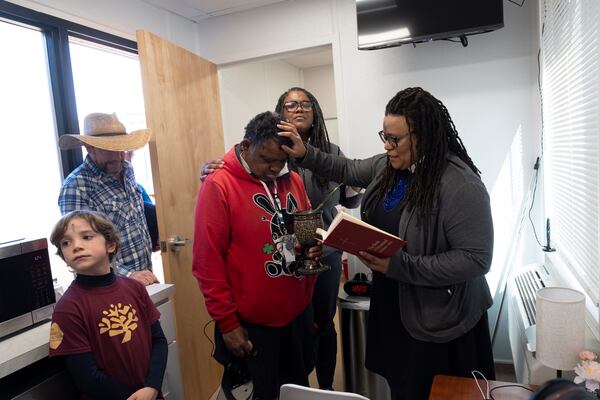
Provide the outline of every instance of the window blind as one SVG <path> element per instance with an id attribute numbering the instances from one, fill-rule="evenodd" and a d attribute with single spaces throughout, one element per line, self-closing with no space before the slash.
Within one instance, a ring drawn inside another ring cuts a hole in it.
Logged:
<path id="1" fill-rule="evenodd" d="M 541 0 L 541 10 L 544 27 L 542 33 L 542 87 L 544 130 L 544 167 L 546 215 L 551 219 L 553 246 L 592 299 L 597 305 L 600 298 L 600 272 L 599 215 L 600 165 L 599 161 L 600 115 L 600 2 L 596 0 Z"/>

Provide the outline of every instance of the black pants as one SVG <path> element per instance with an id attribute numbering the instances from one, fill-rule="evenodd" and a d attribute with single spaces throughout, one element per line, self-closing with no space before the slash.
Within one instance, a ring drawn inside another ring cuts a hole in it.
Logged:
<path id="1" fill-rule="evenodd" d="M 308 376 L 314 365 L 314 339 L 313 314 L 310 306 L 285 327 L 271 327 L 243 322 L 242 325 L 248 330 L 248 336 L 254 347 L 255 355 L 249 356 L 244 360 L 234 357 L 226 348 L 221 334 L 216 328 L 215 333 L 215 358 L 226 367 L 223 382 L 229 380 L 228 371 L 232 370 L 228 366 L 235 365 L 236 369 L 245 367 L 253 383 L 254 391 L 253 400 L 270 400 L 278 398 L 280 386 L 287 383 L 309 386 Z"/>
<path id="2" fill-rule="evenodd" d="M 334 322 L 342 265 L 340 253 L 335 252 L 321 259 L 321 262 L 330 266 L 330 270 L 320 274 L 317 279 L 312 300 L 316 333 L 316 355 L 315 364 L 318 383 L 320 388 L 332 388 L 336 365 L 337 345 L 337 334 Z"/>
<path id="3" fill-rule="evenodd" d="M 434 376 L 440 374 L 459 376 L 471 378 L 471 370 L 479 370 L 487 379 L 494 380 L 495 376 L 494 363 L 488 325 L 487 313 L 485 313 L 475 327 L 460 337 L 450 342 L 444 343 L 429 343 L 412 339 L 410 344 L 421 356 L 417 357 L 409 355 L 402 361 L 411 365 L 410 372 L 405 372 L 403 376 L 391 377 L 387 379 L 391 390 L 392 400 L 409 400 L 428 399 Z"/>
<path id="4" fill-rule="evenodd" d="M 487 379 L 495 379 L 494 361 L 487 317 L 485 312 L 476 325 L 470 330 L 454 340 L 444 343 L 425 342 L 414 338 L 406 331 L 400 315 L 398 282 L 374 271 L 367 331 L 366 368 L 385 377 L 391 389 L 392 400 L 424 400 L 428 398 L 434 375 L 440 374 L 469 377 L 472 370 L 477 370 L 484 374 Z"/>

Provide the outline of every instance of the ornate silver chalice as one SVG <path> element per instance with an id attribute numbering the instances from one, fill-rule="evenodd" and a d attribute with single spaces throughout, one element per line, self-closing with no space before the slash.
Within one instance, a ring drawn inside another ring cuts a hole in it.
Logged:
<path id="1" fill-rule="evenodd" d="M 323 264 L 319 261 L 308 257 L 308 250 L 312 247 L 318 244 L 316 237 L 316 230 L 323 227 L 322 216 L 322 212 L 319 208 L 315 210 L 301 211 L 293 213 L 294 221 L 294 233 L 298 241 L 302 247 L 302 252 L 298 259 L 298 267 L 295 271 L 301 275 L 314 275 L 329 270 L 330 266 Z"/>

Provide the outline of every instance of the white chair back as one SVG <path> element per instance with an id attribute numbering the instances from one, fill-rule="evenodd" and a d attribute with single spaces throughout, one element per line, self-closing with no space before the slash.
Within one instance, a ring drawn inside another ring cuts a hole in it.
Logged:
<path id="1" fill-rule="evenodd" d="M 357 394 L 346 392 L 330 391 L 311 388 L 293 384 L 283 384 L 280 389 L 280 395 L 279 400 L 370 400 L 367 398 Z"/>

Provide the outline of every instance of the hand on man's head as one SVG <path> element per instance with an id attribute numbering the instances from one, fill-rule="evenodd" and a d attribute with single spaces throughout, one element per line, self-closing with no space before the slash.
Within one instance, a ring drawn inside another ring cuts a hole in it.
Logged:
<path id="1" fill-rule="evenodd" d="M 286 121 L 281 121 L 277 126 L 282 131 L 278 132 L 279 137 L 280 136 L 289 138 L 292 142 L 292 148 L 286 145 L 282 145 L 281 148 L 290 156 L 297 159 L 302 159 L 306 154 L 307 150 L 305 145 L 300 134 L 298 133 L 297 129 L 293 124 Z"/>

